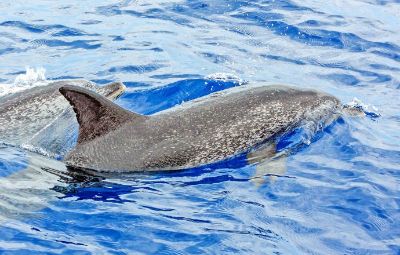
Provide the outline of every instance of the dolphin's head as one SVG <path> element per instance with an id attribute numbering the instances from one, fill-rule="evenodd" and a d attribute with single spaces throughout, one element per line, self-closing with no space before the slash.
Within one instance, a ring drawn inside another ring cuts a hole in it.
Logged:
<path id="1" fill-rule="evenodd" d="M 116 99 L 123 94 L 126 88 L 126 87 L 123 83 L 119 82 L 114 82 L 98 88 L 97 87 L 96 92 L 102 95 L 111 100 L 115 100 Z"/>

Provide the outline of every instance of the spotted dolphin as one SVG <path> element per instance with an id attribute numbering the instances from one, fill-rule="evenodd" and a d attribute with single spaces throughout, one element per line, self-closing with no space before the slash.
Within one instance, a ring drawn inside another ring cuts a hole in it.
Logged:
<path id="1" fill-rule="evenodd" d="M 35 87 L 12 94 L 4 96 L 0 98 L 0 143 L 3 143 L 18 146 L 29 144 L 33 147 L 38 146 L 42 146 L 47 137 L 52 137 L 53 143 L 48 142 L 49 146 L 55 146 L 55 140 L 61 140 L 68 134 L 65 134 L 69 126 L 73 124 L 76 120 L 73 114 L 69 114 L 70 108 L 69 104 L 59 92 L 60 87 L 70 84 L 92 90 L 112 100 L 119 96 L 124 90 L 124 84 L 117 82 L 100 87 L 91 82 L 84 80 L 64 80 L 52 82 L 45 86 L 41 86 Z M 55 132 L 54 127 L 63 127 L 62 133 Z M 52 148 L 44 148 L 50 150 Z"/>
<path id="2" fill-rule="evenodd" d="M 312 90 L 301 89 L 293 87 L 276 85 L 277 86 L 242 86 L 211 94 L 196 100 L 188 102 L 153 115 L 145 116 L 125 110 L 99 94 L 81 87 L 71 86 L 62 86 L 60 91 L 74 108 L 79 125 L 79 133 L 77 146 L 65 157 L 65 162 L 69 167 L 88 169 L 104 172 L 120 172 L 174 170 L 183 169 L 216 162 L 238 154 L 247 152 L 297 127 L 306 121 L 316 123 L 330 119 L 342 108 L 338 99 L 328 94 Z"/>

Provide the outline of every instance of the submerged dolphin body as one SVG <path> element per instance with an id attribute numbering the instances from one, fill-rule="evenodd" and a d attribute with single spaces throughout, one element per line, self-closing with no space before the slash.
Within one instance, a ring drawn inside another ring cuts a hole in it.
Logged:
<path id="1" fill-rule="evenodd" d="M 239 153 L 247 152 L 252 148 L 275 138 L 307 122 L 317 125 L 322 121 L 327 121 L 335 116 L 341 106 L 339 100 L 330 95 L 312 90 L 304 90 L 286 86 L 239 87 L 230 89 L 207 96 L 150 116 L 146 116 L 127 111 L 103 97 L 89 90 L 74 86 L 63 86 L 60 91 L 72 105 L 80 125 L 79 130 L 78 144 L 65 158 L 66 164 L 72 167 L 88 169 L 105 172 L 150 171 L 183 169 L 216 162 Z"/>
<path id="2" fill-rule="evenodd" d="M 59 92 L 59 88 L 68 84 L 86 88 L 94 91 L 110 99 L 114 99 L 122 93 L 124 89 L 124 85 L 120 83 L 113 83 L 100 87 L 88 81 L 82 80 L 64 80 L 50 83 L 50 85 L 35 87 L 13 94 L 8 95 L 0 98 L 0 142 L 16 146 L 27 144 L 33 147 L 37 146 L 41 146 L 46 137 L 51 136 L 53 140 L 62 140 L 66 134 L 56 134 L 54 127 L 62 127 L 66 129 L 76 123 L 76 119 L 71 112 L 69 104 Z M 43 148 L 45 149 L 56 150 L 56 148 Z M 51 146 L 55 147 L 55 142 Z M 67 130 L 62 131 L 67 133 Z"/>

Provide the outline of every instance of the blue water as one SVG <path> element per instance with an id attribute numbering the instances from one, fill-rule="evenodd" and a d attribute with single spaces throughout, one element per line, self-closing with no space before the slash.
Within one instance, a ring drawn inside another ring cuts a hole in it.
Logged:
<path id="1" fill-rule="evenodd" d="M 117 80 L 123 81 L 128 87 L 127 93 L 116 102 L 128 109 L 150 114 L 215 91 L 248 83 L 267 82 L 317 89 L 333 94 L 346 104 L 356 98 L 382 116 L 378 118 L 356 118 L 345 116 L 316 136 L 309 145 L 303 146 L 286 159 L 286 171 L 276 176 L 266 176 L 263 185 L 256 185 L 252 180 L 256 166 L 245 164 L 240 157 L 218 165 L 179 172 L 106 178 L 71 177 L 64 174 L 62 162 L 36 155 L 14 147 L 0 145 L 0 253 L 9 254 L 400 254 L 400 4 L 398 0 L 276 1 L 210 1 L 206 0 L 180 1 L 69 1 L 65 3 L 41 0 L 29 2 L 16 0 L 0 2 L 0 83 L 12 84 L 16 76 L 25 72 L 25 66 L 45 67 L 47 79 L 85 78 L 101 84 Z M 221 81 L 216 73 L 229 74 L 233 79 Z"/>

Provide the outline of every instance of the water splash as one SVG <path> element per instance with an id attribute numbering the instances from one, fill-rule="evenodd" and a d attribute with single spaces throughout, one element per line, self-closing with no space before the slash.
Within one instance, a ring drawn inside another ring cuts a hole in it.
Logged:
<path id="1" fill-rule="evenodd" d="M 364 114 L 368 117 L 374 119 L 380 117 L 381 115 L 378 110 L 375 106 L 366 104 L 364 103 L 359 99 L 355 97 L 354 97 L 352 101 L 344 105 L 344 109 L 347 109 L 353 111 L 357 111 Z"/>
<path id="2" fill-rule="evenodd" d="M 15 93 L 27 89 L 38 86 L 43 86 L 48 84 L 50 82 L 46 79 L 45 74 L 46 70 L 44 68 L 40 67 L 35 69 L 35 68 L 26 67 L 26 71 L 24 74 L 20 74 L 17 76 L 12 84 L 0 84 L 0 96 L 6 96 L 4 95 Z"/>
<path id="3" fill-rule="evenodd" d="M 35 69 L 35 68 L 26 67 L 26 72 L 25 74 L 21 74 L 16 77 L 14 83 L 15 85 L 20 86 L 29 85 L 36 82 L 41 82 L 46 81 L 45 74 L 45 69 L 41 67 Z"/>
<path id="4" fill-rule="evenodd" d="M 214 74 L 207 75 L 205 78 L 205 79 L 218 81 L 231 82 L 235 82 L 239 84 L 240 85 L 246 84 L 248 82 L 243 80 L 240 77 L 234 74 L 226 73 L 212 73 Z"/>

